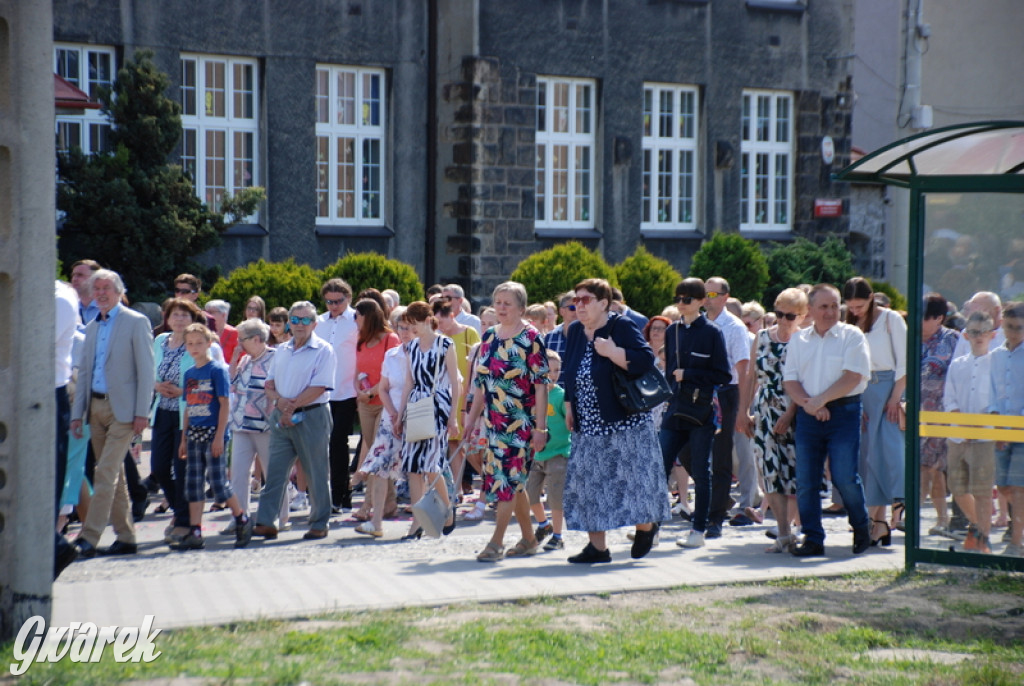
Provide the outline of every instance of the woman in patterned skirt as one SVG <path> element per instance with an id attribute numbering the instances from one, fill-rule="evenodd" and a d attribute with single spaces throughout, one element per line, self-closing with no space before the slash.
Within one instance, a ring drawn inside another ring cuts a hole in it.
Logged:
<path id="1" fill-rule="evenodd" d="M 576 285 L 574 302 L 578 318 L 568 328 L 564 362 L 564 374 L 567 426 L 572 432 L 572 452 L 568 468 L 563 502 L 568 529 L 588 531 L 589 542 L 582 552 L 568 559 L 573 563 L 599 563 L 612 561 L 606 542 L 606 531 L 628 525 L 636 525 L 631 556 L 637 559 L 647 554 L 656 542 L 660 522 L 671 517 L 659 442 L 650 411 L 628 415 L 617 399 L 612 382 L 613 368 L 617 367 L 637 376 L 655 368 L 655 356 L 638 327 L 628 318 L 609 312 L 613 290 L 604 279 L 587 279 Z"/>
<path id="2" fill-rule="evenodd" d="M 756 390 L 756 417 L 743 411 L 737 418 L 737 430 L 754 439 L 754 453 L 761 470 L 767 503 L 777 520 L 778 534 L 774 545 L 765 551 L 774 553 L 791 552 L 796 545 L 796 537 L 791 531 L 791 523 L 797 518 L 796 497 L 796 461 L 793 422 L 797 408 L 783 389 L 783 369 L 788 341 L 799 329 L 808 309 L 807 295 L 799 288 L 788 288 L 780 293 L 774 302 L 777 325 L 758 331 L 750 357 L 756 363 L 749 368 L 741 388 L 740 407 L 749 407 Z"/>
<path id="3" fill-rule="evenodd" d="M 457 363 L 454 345 L 451 339 L 436 332 L 437 322 L 428 303 L 418 301 L 410 304 L 405 311 L 405 322 L 410 328 L 412 340 L 404 346 L 407 358 L 406 386 L 394 419 L 395 434 L 404 436 L 405 410 L 411 402 L 433 395 L 435 428 L 434 437 L 418 441 L 405 440 L 401 450 L 403 471 L 407 472 L 411 502 L 417 503 L 430 484 L 435 487 L 447 509 L 451 510 L 448 492 L 441 474 L 447 462 L 449 435 L 457 435 L 458 427 L 453 408 L 457 405 L 459 392 Z M 419 538 L 422 530 L 414 520 L 404 540 Z M 442 531 L 446 536 L 455 526 L 452 510 Z"/>
<path id="4" fill-rule="evenodd" d="M 497 501 L 496 523 L 492 538 L 477 557 L 480 562 L 495 562 L 505 557 L 504 536 L 514 510 L 522 533 L 521 540 L 506 554 L 511 557 L 533 555 L 541 550 L 531 524 L 529 499 L 525 489 L 528 475 L 530 448 L 542 450 L 547 440 L 547 357 L 541 334 L 522 320 L 527 304 L 527 294 L 523 285 L 512 281 L 498 285 L 491 295 L 498 323 L 485 332 L 480 349 L 474 398 L 465 425 L 472 428 L 483 412 L 488 444 L 483 473 L 483 492 L 490 502 Z"/>

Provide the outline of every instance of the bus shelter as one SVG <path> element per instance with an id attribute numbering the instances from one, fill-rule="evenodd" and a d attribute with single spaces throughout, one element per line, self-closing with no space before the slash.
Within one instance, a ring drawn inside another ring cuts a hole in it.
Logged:
<path id="1" fill-rule="evenodd" d="M 909 243 L 906 468 L 906 563 L 909 570 L 918 562 L 1024 571 L 1024 558 L 1005 556 L 1004 528 L 991 528 L 991 554 L 964 550 L 964 542 L 951 536 L 931 534 L 937 513 L 933 503 L 922 502 L 922 441 L 932 439 L 929 449 L 935 451 L 936 442 L 970 440 L 1024 443 L 1024 415 L 970 414 L 920 410 L 922 371 L 925 361 L 922 350 L 923 295 L 937 291 L 960 309 L 974 294 L 985 290 L 999 295 L 1002 301 L 1024 300 L 1024 121 L 994 121 L 951 126 L 908 137 L 870 153 L 833 176 L 838 181 L 884 184 L 909 190 Z M 1013 514 L 1024 527 L 1024 511 Z M 1024 378 L 1009 381 L 1024 386 Z"/>

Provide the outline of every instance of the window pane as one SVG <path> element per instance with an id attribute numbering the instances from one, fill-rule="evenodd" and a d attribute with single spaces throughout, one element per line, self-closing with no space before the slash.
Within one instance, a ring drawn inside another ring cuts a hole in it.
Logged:
<path id="1" fill-rule="evenodd" d="M 351 125 L 355 124 L 355 110 L 356 106 L 355 97 L 355 74 L 351 72 L 339 72 L 337 79 L 337 124 Z"/>
<path id="2" fill-rule="evenodd" d="M 70 49 L 58 48 L 56 51 L 56 72 L 63 78 L 77 87 L 80 87 L 80 53 L 78 49 Z"/>
<path id="3" fill-rule="evenodd" d="M 653 90 L 648 88 L 644 89 L 643 116 L 643 136 L 652 136 L 653 101 Z"/>
<path id="4" fill-rule="evenodd" d="M 742 141 L 750 140 L 751 112 L 751 98 L 748 94 L 743 96 L 742 119 Z"/>
<path id="5" fill-rule="evenodd" d="M 235 132 L 233 138 L 233 152 L 234 156 L 233 173 L 233 190 L 236 194 L 239 189 L 253 186 L 255 169 L 254 158 L 254 134 L 250 132 Z"/>
<path id="6" fill-rule="evenodd" d="M 89 52 L 88 57 L 89 63 L 88 88 L 88 92 L 91 98 L 97 99 L 100 87 L 109 87 L 112 82 L 112 70 L 111 55 L 107 53 L 93 52 Z"/>
<path id="7" fill-rule="evenodd" d="M 749 153 L 741 153 L 741 167 L 740 172 L 741 176 L 740 191 L 740 219 L 741 223 L 749 223 L 751 219 L 749 212 L 750 182 L 750 157 Z"/>
<path id="8" fill-rule="evenodd" d="M 788 97 L 779 97 L 776 101 L 777 110 L 776 121 L 776 142 L 788 142 L 790 139 L 789 131 L 790 125 L 790 101 Z"/>
<path id="9" fill-rule="evenodd" d="M 553 113 L 554 117 L 553 126 L 553 131 L 558 132 L 569 132 L 569 83 L 562 83 L 556 83 L 552 85 L 554 103 L 553 104 Z"/>
<path id="10" fill-rule="evenodd" d="M 662 223 L 667 223 L 672 221 L 671 211 L 673 178 L 672 154 L 667 151 L 658 151 L 658 187 L 657 210 L 657 222 Z"/>
<path id="11" fill-rule="evenodd" d="M 365 74 L 363 77 L 362 125 L 380 126 L 381 106 L 380 79 L 378 74 Z"/>
<path id="12" fill-rule="evenodd" d="M 662 90 L 659 94 L 659 119 L 658 136 L 664 138 L 671 138 L 673 134 L 673 129 L 674 93 L 667 90 Z"/>
<path id="13" fill-rule="evenodd" d="M 545 212 L 545 193 L 546 171 L 546 146 L 542 144 L 536 146 L 536 184 L 535 189 L 536 207 L 536 211 L 535 215 L 536 219 L 543 221 L 547 219 Z"/>
<path id="14" fill-rule="evenodd" d="M 205 66 L 205 83 L 204 94 L 205 112 L 207 116 L 225 117 L 225 104 L 226 90 L 225 79 L 226 66 L 223 62 L 206 61 Z"/>
<path id="15" fill-rule="evenodd" d="M 234 64 L 233 69 L 233 114 L 234 118 L 250 119 L 254 118 L 254 97 L 253 66 L 249 64 Z"/>
<path id="16" fill-rule="evenodd" d="M 546 131 L 546 106 L 547 82 L 539 81 L 537 88 L 537 131 Z"/>
<path id="17" fill-rule="evenodd" d="M 774 224 L 788 224 L 788 177 L 789 173 L 788 166 L 788 155 L 780 154 L 775 156 L 775 177 L 774 181 L 775 185 L 774 194 L 775 201 Z"/>
<path id="18" fill-rule="evenodd" d="M 578 146 L 575 151 L 575 196 L 574 221 L 588 221 L 590 217 L 590 183 L 591 175 L 590 148 L 586 146 Z"/>
<path id="19" fill-rule="evenodd" d="M 330 142 L 330 137 L 317 137 L 316 159 L 317 171 L 316 189 L 317 193 L 317 217 L 330 217 L 329 202 L 329 180 L 330 162 L 329 158 Z"/>
<path id="20" fill-rule="evenodd" d="M 342 218 L 355 218 L 355 138 L 339 138 L 337 144 L 337 198 L 338 216 Z"/>
<path id="21" fill-rule="evenodd" d="M 576 133 L 590 133 L 591 127 L 590 86 L 582 85 L 576 85 Z"/>
<path id="22" fill-rule="evenodd" d="M 770 140 L 770 108 L 771 98 L 768 96 L 757 96 L 757 123 L 756 140 L 761 141 L 766 141 Z"/>
<path id="23" fill-rule="evenodd" d="M 316 72 L 316 118 L 317 123 L 327 124 L 330 120 L 329 115 L 330 100 L 329 91 L 330 74 L 328 70 L 318 69 Z"/>
<path id="24" fill-rule="evenodd" d="M 226 185 L 226 156 L 225 143 L 226 139 L 224 131 L 207 131 L 205 139 L 205 171 L 206 175 L 205 184 L 206 189 L 205 200 L 210 209 L 219 211 Z"/>
<path id="25" fill-rule="evenodd" d="M 680 95 L 679 138 L 691 139 L 695 137 L 696 113 L 695 101 L 696 103 L 695 93 L 688 91 L 683 91 Z"/>
<path id="26" fill-rule="evenodd" d="M 552 221 L 568 221 L 569 153 L 568 145 L 553 145 L 552 153 Z"/>
<path id="27" fill-rule="evenodd" d="M 651 208 L 652 198 L 651 194 L 652 180 L 652 168 L 651 164 L 652 150 L 643 150 L 643 157 L 642 186 L 642 222 L 651 222 Z"/>
<path id="28" fill-rule="evenodd" d="M 770 169 L 769 164 L 770 155 L 766 153 L 758 153 L 755 157 L 755 186 L 754 190 L 755 200 L 755 212 L 754 223 L 763 224 L 768 223 L 769 218 L 768 211 L 768 186 Z"/>
<path id="29" fill-rule="evenodd" d="M 181 59 L 181 65 L 182 69 L 181 102 L 184 115 L 196 115 L 196 61 L 191 59 Z"/>
<path id="30" fill-rule="evenodd" d="M 381 176 L 380 159 L 380 141 L 376 139 L 365 139 L 362 146 L 363 158 L 362 173 L 363 177 L 362 218 L 380 218 L 381 214 L 380 201 L 380 180 Z"/>
<path id="31" fill-rule="evenodd" d="M 690 151 L 680 151 L 679 156 L 679 175 L 678 212 L 677 221 L 687 223 L 694 222 L 694 153 Z"/>
<path id="32" fill-rule="evenodd" d="M 185 127 L 183 134 L 181 163 L 184 171 L 195 184 L 197 181 L 197 130 Z"/>
<path id="33" fill-rule="evenodd" d="M 76 122 L 58 121 L 56 129 L 56 149 L 58 153 L 66 153 L 70 152 L 72 148 L 82 149 L 82 132 L 80 123 Z"/>
<path id="34" fill-rule="evenodd" d="M 96 123 L 91 123 L 89 126 L 89 154 L 108 152 L 112 150 L 110 139 L 111 125 Z"/>

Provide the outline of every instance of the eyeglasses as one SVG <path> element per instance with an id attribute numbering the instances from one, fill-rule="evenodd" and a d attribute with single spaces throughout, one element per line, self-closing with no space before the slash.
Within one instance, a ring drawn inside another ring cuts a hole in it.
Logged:
<path id="1" fill-rule="evenodd" d="M 775 314 L 778 319 L 785 319 L 789 321 L 794 321 L 799 315 L 795 313 L 788 313 L 780 311 L 775 311 Z"/>
<path id="2" fill-rule="evenodd" d="M 708 291 L 707 290 L 706 295 L 707 298 L 716 298 L 724 295 L 728 295 L 728 291 L 724 292 Z"/>
<path id="3" fill-rule="evenodd" d="M 325 299 L 325 303 L 329 306 L 333 306 L 343 304 L 349 298 L 345 297 L 342 297 L 338 299 Z"/>
<path id="4" fill-rule="evenodd" d="M 173 292 L 177 295 L 190 294 L 194 294 L 198 292 L 193 289 L 189 288 L 175 288 Z"/>
<path id="5" fill-rule="evenodd" d="M 302 325 L 306 326 L 311 325 L 315 321 L 315 317 L 306 316 L 304 317 L 290 316 L 289 322 L 293 325 Z"/>
<path id="6" fill-rule="evenodd" d="M 981 330 L 977 329 L 966 329 L 965 333 L 970 336 L 978 336 L 983 335 L 993 330 L 989 329 Z"/>
<path id="7" fill-rule="evenodd" d="M 448 295 L 442 295 L 439 299 L 443 302 L 451 302 L 454 298 L 454 296 Z"/>
<path id="8" fill-rule="evenodd" d="M 650 333 L 659 332 L 664 332 L 668 329 L 667 328 L 666 326 L 653 326 L 649 329 Z"/>
<path id="9" fill-rule="evenodd" d="M 680 304 L 688 305 L 692 303 L 696 299 L 692 296 L 678 296 L 674 299 L 677 304 L 682 303 Z"/>
<path id="10" fill-rule="evenodd" d="M 573 298 L 573 302 L 575 306 L 581 306 L 585 307 L 597 299 L 595 296 L 589 295 L 582 296 L 578 296 Z"/>

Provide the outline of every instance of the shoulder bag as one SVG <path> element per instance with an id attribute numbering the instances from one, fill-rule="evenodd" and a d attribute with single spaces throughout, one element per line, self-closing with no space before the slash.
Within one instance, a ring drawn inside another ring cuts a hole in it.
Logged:
<path id="1" fill-rule="evenodd" d="M 706 425 L 712 417 L 713 411 L 713 390 L 699 388 L 696 384 L 683 381 L 680 385 L 670 406 L 670 414 L 685 425 L 700 427 Z M 676 349 L 677 369 L 683 369 L 680 360 L 680 338 L 679 331 L 681 325 L 677 324 L 676 337 Z"/>
<path id="2" fill-rule="evenodd" d="M 406 409 L 404 440 L 411 442 L 417 442 L 430 439 L 437 435 L 434 400 L 440 368 L 440 363 L 443 352 L 439 350 L 434 371 L 433 384 L 429 395 L 414 401 L 409 402 Z M 415 345 L 419 345 L 418 341 L 414 341 Z"/>
<path id="3" fill-rule="evenodd" d="M 433 481 L 426 492 L 411 508 L 415 520 L 428 536 L 438 539 L 442 534 L 443 525 L 447 519 L 449 510 L 440 496 L 437 489 L 437 483 L 441 478 L 440 473 L 436 473 Z"/>
<path id="4" fill-rule="evenodd" d="M 613 363 L 612 381 L 614 390 L 619 403 L 628 414 L 635 414 L 650 411 L 672 398 L 672 393 L 667 381 L 662 373 L 654 366 L 642 375 L 636 376 L 629 375 L 627 371 Z M 613 331 L 618 318 L 612 324 Z"/>

